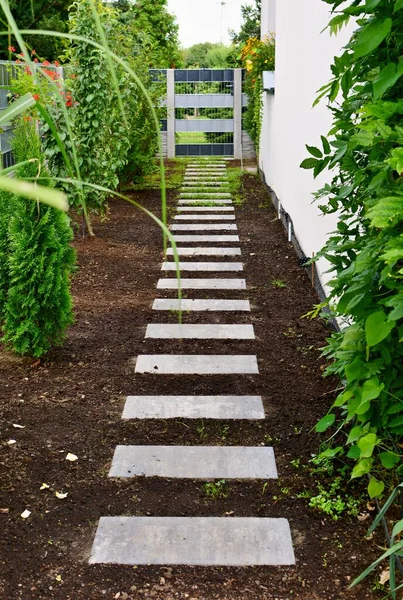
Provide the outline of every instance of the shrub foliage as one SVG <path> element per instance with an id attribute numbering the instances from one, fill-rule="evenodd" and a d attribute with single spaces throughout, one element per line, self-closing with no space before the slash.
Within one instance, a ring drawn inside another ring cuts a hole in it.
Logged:
<path id="1" fill-rule="evenodd" d="M 315 177 L 327 167 L 333 172 L 332 180 L 316 194 L 323 213 L 338 213 L 337 231 L 332 234 L 322 252 L 330 263 L 334 274 L 329 301 L 334 314 L 346 323 L 340 332 L 333 335 L 325 352 L 329 360 L 328 374 L 337 374 L 343 382 L 343 388 L 330 411 L 316 427 L 321 432 L 336 423 L 345 434 L 349 457 L 353 460 L 352 478 L 370 475 L 368 490 L 371 497 L 382 495 L 386 481 L 389 486 L 402 478 L 403 392 L 402 362 L 403 354 L 403 174 L 403 0 L 368 0 L 364 3 L 356 1 L 324 0 L 332 8 L 333 16 L 328 27 L 334 33 L 352 18 L 356 18 L 358 27 L 341 55 L 335 57 L 332 67 L 333 79 L 320 90 L 320 97 L 327 98 L 334 117 L 331 132 L 321 140 L 321 147 L 307 147 L 311 157 L 303 161 L 301 167 L 313 169 Z M 326 451 L 331 456 L 343 451 L 341 445 Z"/>

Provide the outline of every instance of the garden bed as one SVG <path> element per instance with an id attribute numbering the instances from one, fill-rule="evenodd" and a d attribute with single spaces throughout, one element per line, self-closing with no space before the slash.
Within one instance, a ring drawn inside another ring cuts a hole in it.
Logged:
<path id="1" fill-rule="evenodd" d="M 320 440 L 310 431 L 332 400 L 337 381 L 321 379 L 323 361 L 318 355 L 328 333 L 323 323 L 300 319 L 318 300 L 268 201 L 267 193 L 256 175 L 244 175 L 245 202 L 236 212 L 248 291 L 244 292 L 218 292 L 216 297 L 249 298 L 254 308 L 251 314 L 236 315 L 236 322 L 254 323 L 256 341 L 197 341 L 197 353 L 258 354 L 260 376 L 187 377 L 134 375 L 135 358 L 141 353 L 192 352 L 194 342 L 143 340 L 147 323 L 174 322 L 175 315 L 150 310 L 155 297 L 172 297 L 172 292 L 155 290 L 161 271 L 161 235 L 157 226 L 142 213 L 120 201 L 112 201 L 109 221 L 95 222 L 96 240 L 84 241 L 76 234 L 79 269 L 74 280 L 76 322 L 64 347 L 53 351 L 41 364 L 0 352 L 2 435 L 1 556 L 0 597 L 6 599 L 97 600 L 103 598 L 173 598 L 257 600 L 270 599 L 331 600 L 376 598 L 370 581 L 348 593 L 347 585 L 378 553 L 373 541 L 362 541 L 369 522 L 344 515 L 337 521 L 308 507 L 308 500 L 297 496 L 314 486 L 309 462 Z M 291 525 L 297 560 L 296 568 L 233 568 L 149 567 L 89 566 L 88 560 L 99 517 L 109 515 L 286 517 Z M 212 445 L 273 445 L 279 472 L 279 482 L 226 482 L 215 498 L 208 497 L 204 482 L 149 478 L 120 481 L 108 479 L 107 473 L 117 444 Z M 223 394 L 262 394 L 267 416 L 265 422 L 197 421 L 190 420 L 122 422 L 121 417 L 125 397 L 132 394 L 215 394 L 219 388 Z M 183 322 L 235 322 L 235 315 L 186 313 Z M 133 195 L 150 210 L 159 211 L 159 194 L 155 189 Z M 65 459 L 69 451 L 79 457 L 74 463 Z M 32 512 L 26 521 L 20 515 L 26 509 Z M 68 495 L 63 499 L 55 497 L 55 491 Z M 196 297 L 212 296 L 200 290 Z M 189 299 L 196 293 L 187 290 Z"/>

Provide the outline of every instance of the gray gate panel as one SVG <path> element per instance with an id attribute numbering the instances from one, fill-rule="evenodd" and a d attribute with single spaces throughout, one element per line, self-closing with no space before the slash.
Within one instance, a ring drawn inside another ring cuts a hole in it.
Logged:
<path id="1" fill-rule="evenodd" d="M 219 133 L 230 133 L 234 131 L 234 123 L 233 119 L 193 119 L 175 120 L 175 132 L 196 132 Z"/>
<path id="2" fill-rule="evenodd" d="M 219 93 L 215 94 L 175 94 L 175 108 L 232 108 L 234 104 L 233 96 L 229 94 L 222 94 Z"/>

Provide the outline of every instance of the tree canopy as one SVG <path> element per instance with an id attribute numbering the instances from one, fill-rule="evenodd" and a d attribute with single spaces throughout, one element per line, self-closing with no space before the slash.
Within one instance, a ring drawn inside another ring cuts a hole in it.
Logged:
<path id="1" fill-rule="evenodd" d="M 188 48 L 183 50 L 183 59 L 185 68 L 193 67 L 206 68 L 224 68 L 228 66 L 228 58 L 232 50 L 231 47 L 218 43 L 205 42 L 196 44 Z"/>
<path id="2" fill-rule="evenodd" d="M 66 33 L 68 30 L 68 20 L 69 8 L 74 0 L 9 0 L 10 9 L 17 24 L 20 29 L 44 29 L 57 31 Z M 35 50 L 39 56 L 50 61 L 57 59 L 66 47 L 66 43 L 62 39 L 40 36 L 26 36 L 25 38 L 28 45 Z M 16 42 L 14 37 L 0 36 L 0 58 L 6 61 L 9 57 L 9 53 L 7 49 L 9 45 L 16 47 Z M 7 20 L 2 9 L 0 9 L 0 18 L 3 31 L 8 29 Z"/>
<path id="3" fill-rule="evenodd" d="M 238 45 L 245 44 L 249 38 L 255 37 L 260 38 L 261 14 L 261 0 L 255 0 L 255 5 L 244 5 L 241 7 L 242 21 L 241 28 L 238 33 L 233 30 L 230 30 L 230 37 L 233 44 Z"/>

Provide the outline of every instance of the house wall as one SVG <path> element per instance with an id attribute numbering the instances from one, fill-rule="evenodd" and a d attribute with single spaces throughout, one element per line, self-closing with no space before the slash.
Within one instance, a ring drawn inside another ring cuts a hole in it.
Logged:
<path id="1" fill-rule="evenodd" d="M 275 94 L 264 92 L 263 105 L 263 123 L 261 136 L 259 164 L 267 184 L 271 187 L 284 209 L 290 216 L 295 236 L 305 256 L 310 257 L 319 251 L 324 244 L 328 233 L 335 229 L 337 219 L 334 215 L 323 217 L 316 204 L 312 204 L 312 193 L 331 178 L 327 171 L 314 180 L 311 172 L 298 167 L 307 154 L 305 144 L 320 145 L 320 134 L 326 135 L 331 125 L 331 113 L 324 102 L 312 108 L 318 89 L 331 79 L 330 65 L 334 57 L 348 41 L 352 28 L 343 30 L 337 37 L 331 37 L 328 31 L 321 33 L 329 21 L 329 7 L 321 0 L 262 0 L 262 37 L 271 31 L 275 31 L 276 43 Z M 330 276 L 325 273 L 329 265 L 322 260 L 316 265 L 322 286 Z"/>

